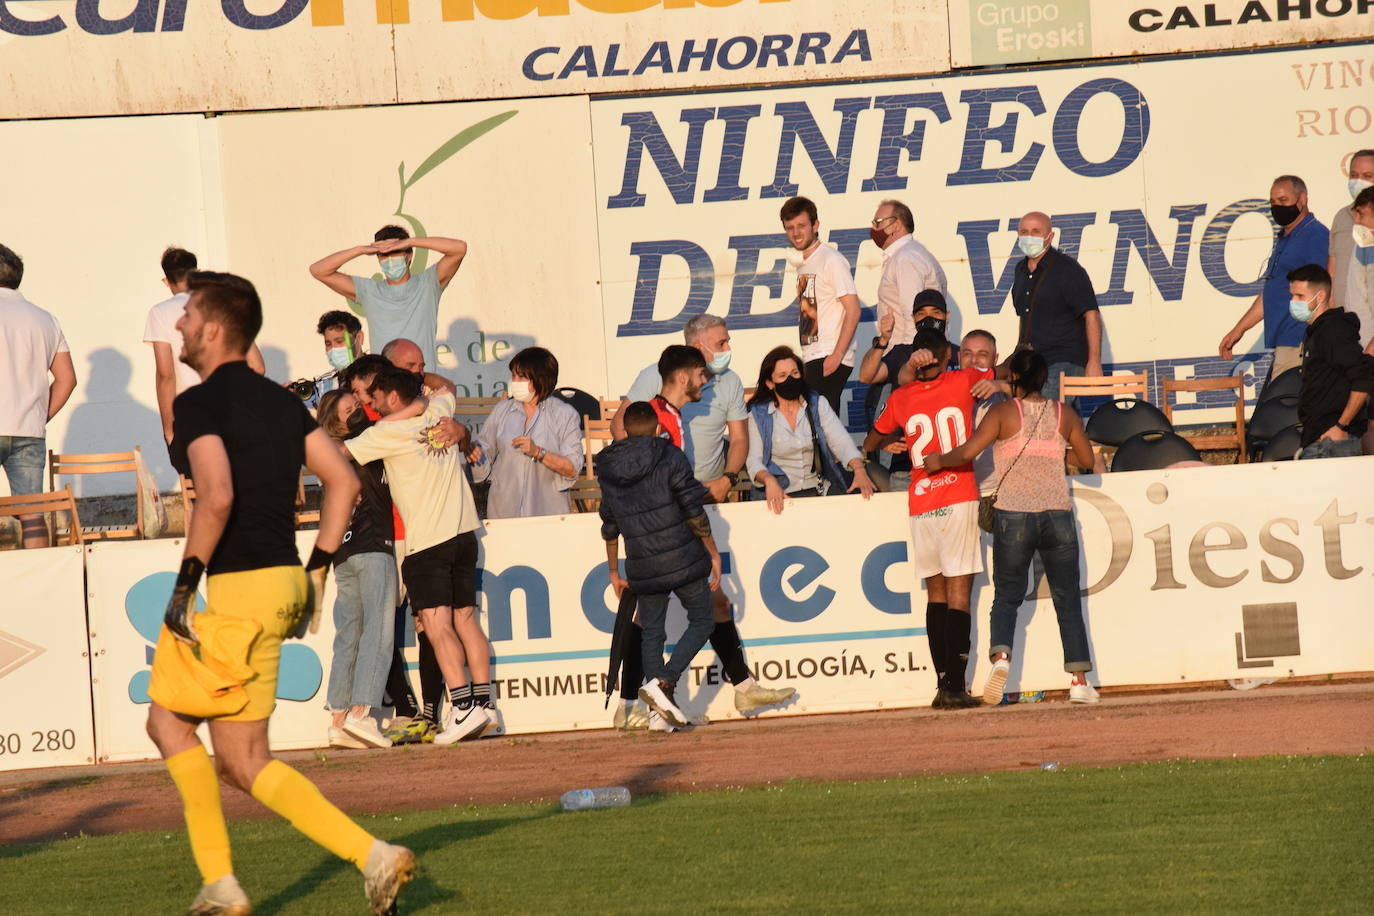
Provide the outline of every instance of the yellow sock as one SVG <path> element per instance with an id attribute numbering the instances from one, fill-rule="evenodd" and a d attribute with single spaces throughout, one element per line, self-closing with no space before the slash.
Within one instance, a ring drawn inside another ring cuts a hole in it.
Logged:
<path id="1" fill-rule="evenodd" d="M 198 746 L 177 754 L 164 761 L 182 798 L 188 835 L 194 857 L 204 883 L 208 885 L 232 873 L 230 845 L 222 810 L 218 779 L 211 759 L 203 746 Z"/>
<path id="2" fill-rule="evenodd" d="M 373 837 L 327 800 L 312 783 L 297 771 L 278 760 L 272 760 L 258 775 L 253 783 L 251 794 L 270 809 L 287 819 L 295 828 L 321 846 L 362 869 L 374 841 Z"/>

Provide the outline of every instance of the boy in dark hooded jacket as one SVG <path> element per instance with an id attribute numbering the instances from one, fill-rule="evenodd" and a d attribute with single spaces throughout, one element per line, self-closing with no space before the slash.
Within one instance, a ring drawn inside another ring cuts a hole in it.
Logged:
<path id="1" fill-rule="evenodd" d="M 1331 277 L 1320 265 L 1306 265 L 1289 272 L 1290 310 L 1294 318 L 1308 324 L 1302 350 L 1302 378 L 1298 404 L 1298 417 L 1302 426 L 1301 459 L 1359 456 L 1368 421 L 1368 400 L 1374 388 L 1374 359 L 1363 353 L 1359 343 L 1359 317 L 1331 304 Z"/>
<path id="2" fill-rule="evenodd" d="M 624 420 L 627 437 L 610 445 L 597 455 L 597 474 L 602 490 L 601 517 L 611 582 L 618 599 L 627 586 L 635 591 L 643 633 L 642 654 L 647 683 L 639 689 L 639 697 L 669 723 L 680 728 L 688 724 L 687 717 L 677 705 L 674 692 L 678 681 L 714 629 L 710 592 L 720 579 L 720 559 L 703 506 L 707 490 L 694 477 L 692 465 L 680 448 L 657 436 L 658 417 L 650 403 L 636 402 L 625 407 Z M 663 659 L 669 593 L 675 593 L 687 611 L 688 625 L 666 665 Z M 626 577 L 621 577 L 618 566 L 618 539 L 623 536 L 626 543 Z"/>

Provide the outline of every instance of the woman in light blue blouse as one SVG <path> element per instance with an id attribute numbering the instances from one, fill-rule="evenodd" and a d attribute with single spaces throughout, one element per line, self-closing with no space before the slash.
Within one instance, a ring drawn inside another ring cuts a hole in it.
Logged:
<path id="1" fill-rule="evenodd" d="M 875 488 L 864 467 L 864 461 L 856 445 L 825 398 L 810 390 L 801 376 L 801 360 L 789 346 L 776 347 L 763 360 L 756 390 L 749 402 L 750 443 L 746 467 L 753 481 L 764 490 L 764 497 L 776 514 L 782 511 L 785 497 L 803 497 L 859 491 L 868 500 Z M 841 468 L 848 467 L 853 473 L 852 485 L 845 481 Z"/>
<path id="2" fill-rule="evenodd" d="M 478 434 L 473 452 L 469 456 L 475 481 L 491 480 L 487 509 L 487 518 L 506 518 L 566 514 L 572 511 L 569 491 L 583 467 L 582 417 L 571 405 L 552 395 L 558 384 L 558 361 L 550 351 L 541 347 L 528 347 L 514 355 L 509 363 L 512 379 L 507 398 L 496 406 Z"/>

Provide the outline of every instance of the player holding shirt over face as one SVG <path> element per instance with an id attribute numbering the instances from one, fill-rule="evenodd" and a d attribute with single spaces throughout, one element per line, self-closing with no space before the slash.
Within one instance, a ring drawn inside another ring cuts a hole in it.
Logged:
<path id="1" fill-rule="evenodd" d="M 918 370 L 916 380 L 895 390 L 863 443 L 863 451 L 873 451 L 902 435 L 913 465 L 909 495 L 912 565 L 917 576 L 925 579 L 928 598 L 926 626 L 932 661 L 938 675 L 934 708 L 965 708 L 979 705 L 979 701 L 966 693 L 965 674 L 970 647 L 971 620 L 969 612 L 972 576 L 982 571 L 977 522 L 978 489 L 971 463 L 929 474 L 923 471 L 922 457 L 951 450 L 965 442 L 971 433 L 974 400 L 1006 386 L 995 381 L 992 369 L 947 369 L 950 347 L 942 332 L 923 327 L 916 335 L 914 361 L 925 364 Z"/>

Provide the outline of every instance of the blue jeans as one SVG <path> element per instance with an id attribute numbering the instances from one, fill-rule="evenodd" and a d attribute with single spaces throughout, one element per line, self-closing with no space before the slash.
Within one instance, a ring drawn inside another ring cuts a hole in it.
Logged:
<path id="1" fill-rule="evenodd" d="M 695 656 L 706 643 L 715 626 L 712 610 L 712 601 L 707 579 L 703 578 L 673 590 L 687 611 L 688 624 L 667 663 L 662 660 L 666 639 L 666 616 L 669 597 L 667 593 L 637 595 L 640 622 L 643 630 L 642 646 L 643 668 L 646 677 L 677 683 Z"/>
<path id="2" fill-rule="evenodd" d="M 1339 441 L 1328 439 L 1320 439 L 1305 447 L 1301 452 L 1300 460 L 1346 457 L 1354 457 L 1362 455 L 1361 442 L 1359 438 L 1352 437 L 1345 440 Z"/>
<path id="3" fill-rule="evenodd" d="M 1083 375 L 1085 371 L 1085 366 L 1066 362 L 1049 363 L 1046 383 L 1040 393 L 1048 400 L 1055 400 L 1059 399 L 1060 377 L 1061 373 L 1070 377 Z M 1069 403 L 1072 404 L 1078 399 L 1072 398 Z"/>
<path id="4" fill-rule="evenodd" d="M 995 592 L 991 614 L 991 657 L 994 661 L 999 653 L 1011 655 L 1018 612 L 1027 588 L 1027 578 L 1033 557 L 1038 551 L 1044 568 L 1056 613 L 1063 648 L 1065 672 L 1092 671 L 1089 649 L 1081 607 L 1079 565 L 1079 544 L 1071 511 L 1012 512 L 998 509 L 994 514 L 993 547 L 993 580 Z"/>
<path id="5" fill-rule="evenodd" d="M 47 457 L 45 437 L 0 436 L 0 464 L 4 469 L 12 495 L 28 495 L 44 492 L 43 477 Z"/>
<path id="6" fill-rule="evenodd" d="M 337 595 L 333 611 L 335 628 L 327 695 L 328 706 L 335 711 L 353 706 L 382 706 L 385 686 L 392 661 L 395 611 L 398 591 L 395 560 L 390 553 L 368 552 L 351 556 L 335 568 Z"/>

